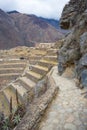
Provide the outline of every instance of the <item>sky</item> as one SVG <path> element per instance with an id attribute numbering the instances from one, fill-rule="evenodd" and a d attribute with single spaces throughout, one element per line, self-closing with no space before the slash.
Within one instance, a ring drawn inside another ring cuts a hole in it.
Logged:
<path id="1" fill-rule="evenodd" d="M 59 19 L 61 15 L 61 13 L 65 4 L 67 4 L 69 0 L 7 0 L 3 1 L 5 0 L 0 0 L 0 8 L 4 10 L 4 11 L 8 11 L 17 10 L 19 12 L 29 14 L 34 14 L 38 16 L 41 16 L 47 18 Z"/>

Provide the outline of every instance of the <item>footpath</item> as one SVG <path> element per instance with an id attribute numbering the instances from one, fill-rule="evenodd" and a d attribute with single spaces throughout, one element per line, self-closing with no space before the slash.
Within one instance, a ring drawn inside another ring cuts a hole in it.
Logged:
<path id="1" fill-rule="evenodd" d="M 52 76 L 54 79 L 56 84 L 59 88 L 59 92 L 57 96 L 52 103 L 48 109 L 41 123 L 40 122 L 39 130 L 87 130 L 87 103 L 86 90 L 82 89 L 82 90 L 77 87 L 74 79 L 67 78 L 63 76 L 59 76 L 57 72 L 57 67 L 54 67 L 52 72 Z"/>

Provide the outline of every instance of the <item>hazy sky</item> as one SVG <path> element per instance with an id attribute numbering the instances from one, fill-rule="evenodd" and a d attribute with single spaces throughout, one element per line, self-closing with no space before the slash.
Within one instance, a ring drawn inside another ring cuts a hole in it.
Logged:
<path id="1" fill-rule="evenodd" d="M 49 18 L 53 18 L 58 19 L 60 16 L 63 8 L 66 3 L 68 3 L 69 0 L 0 0 L 0 8 L 6 11 L 9 11 L 16 10 L 23 13 L 31 14 L 35 14 L 35 15 L 44 17 Z"/>

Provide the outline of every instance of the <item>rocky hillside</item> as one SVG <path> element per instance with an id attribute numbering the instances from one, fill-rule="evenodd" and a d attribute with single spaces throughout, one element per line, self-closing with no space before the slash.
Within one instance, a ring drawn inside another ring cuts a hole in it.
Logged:
<path id="1" fill-rule="evenodd" d="M 38 41 L 38 43 L 43 42 L 54 42 L 59 39 L 63 37 L 62 33 L 58 32 L 54 27 L 50 25 L 46 22 L 33 15 L 28 15 L 19 13 L 15 11 L 14 13 L 14 11 L 9 13 L 5 13 L 4 11 L 0 10 L 0 49 L 8 49 L 13 47 L 22 45 L 29 46 L 34 46 Z"/>
<path id="2" fill-rule="evenodd" d="M 61 27 L 65 29 L 69 29 L 70 28 L 72 30 L 70 34 L 68 34 L 64 40 L 63 44 L 59 52 L 59 64 L 58 66 L 60 74 L 62 74 L 67 66 L 71 66 L 69 65 L 74 64 L 76 72 L 76 75 L 80 82 L 80 87 L 87 87 L 87 0 L 70 0 L 70 2 L 64 7 L 63 12 L 61 18 Z"/>

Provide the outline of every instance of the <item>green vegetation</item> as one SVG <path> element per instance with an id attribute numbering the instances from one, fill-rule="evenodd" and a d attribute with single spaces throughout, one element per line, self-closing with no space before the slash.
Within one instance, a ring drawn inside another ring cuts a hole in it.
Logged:
<path id="1" fill-rule="evenodd" d="M 26 111 L 25 105 L 19 103 L 18 98 L 18 94 L 16 89 L 16 94 L 17 108 L 16 110 L 12 110 L 12 96 L 10 99 L 10 106 L 9 111 L 10 109 L 10 115 L 7 117 L 5 117 L 5 116 L 1 111 L 0 116 L 0 130 L 11 130 L 16 126 L 17 126 L 19 122 L 20 122 L 24 115 Z"/>

